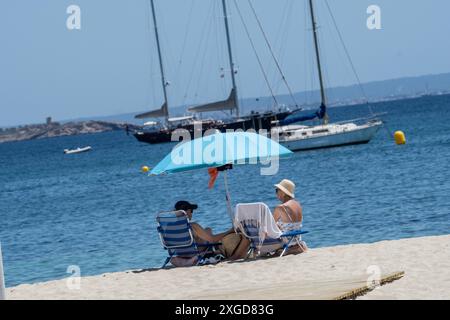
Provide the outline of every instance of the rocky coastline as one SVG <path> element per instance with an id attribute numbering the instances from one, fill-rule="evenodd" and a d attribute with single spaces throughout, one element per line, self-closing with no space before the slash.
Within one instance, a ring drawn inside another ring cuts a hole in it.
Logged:
<path id="1" fill-rule="evenodd" d="M 7 142 L 41 139 L 54 137 L 96 133 L 121 130 L 126 131 L 127 129 L 131 132 L 141 127 L 125 123 L 118 123 L 99 121 L 84 121 L 82 122 L 70 122 L 62 124 L 55 122 L 44 124 L 25 125 L 23 126 L 11 128 L 0 128 L 0 143 Z"/>

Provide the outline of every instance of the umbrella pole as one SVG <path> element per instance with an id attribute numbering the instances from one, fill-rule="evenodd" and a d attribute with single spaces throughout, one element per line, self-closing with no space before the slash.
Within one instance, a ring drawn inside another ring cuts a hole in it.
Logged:
<path id="1" fill-rule="evenodd" d="M 232 210 L 231 199 L 228 186 L 227 170 L 225 170 L 224 173 L 224 181 L 226 194 L 227 210 L 227 211 L 229 215 L 234 227 L 234 218 Z"/>

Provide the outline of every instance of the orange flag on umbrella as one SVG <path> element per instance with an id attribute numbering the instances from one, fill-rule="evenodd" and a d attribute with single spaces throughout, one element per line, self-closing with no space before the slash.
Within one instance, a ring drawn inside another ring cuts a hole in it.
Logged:
<path id="1" fill-rule="evenodd" d="M 210 176 L 210 181 L 209 179 L 208 187 L 209 189 L 213 188 L 213 187 L 218 175 L 218 171 L 217 168 L 208 168 L 208 172 Z"/>

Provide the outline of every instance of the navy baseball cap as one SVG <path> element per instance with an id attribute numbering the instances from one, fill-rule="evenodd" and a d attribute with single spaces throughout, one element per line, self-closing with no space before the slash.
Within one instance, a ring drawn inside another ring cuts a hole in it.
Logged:
<path id="1" fill-rule="evenodd" d="M 192 204 L 187 201 L 178 201 L 175 205 L 175 210 L 181 210 L 185 211 L 190 209 L 193 210 L 198 208 L 197 204 Z"/>

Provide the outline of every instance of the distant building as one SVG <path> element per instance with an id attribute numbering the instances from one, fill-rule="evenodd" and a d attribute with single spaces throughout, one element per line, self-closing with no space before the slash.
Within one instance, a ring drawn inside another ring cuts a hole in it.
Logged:
<path id="1" fill-rule="evenodd" d="M 52 123 L 52 117 L 47 117 L 46 120 L 46 124 L 49 125 Z"/>

